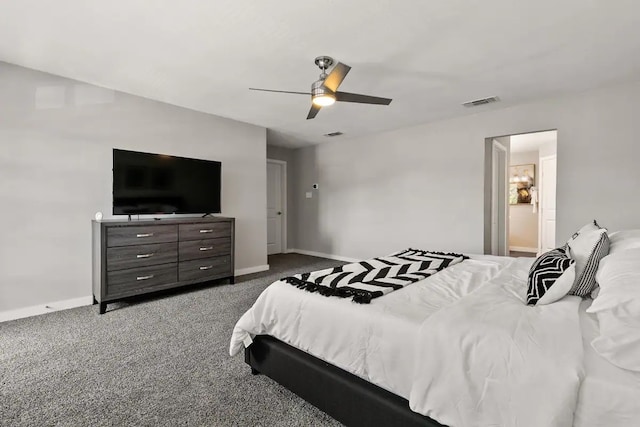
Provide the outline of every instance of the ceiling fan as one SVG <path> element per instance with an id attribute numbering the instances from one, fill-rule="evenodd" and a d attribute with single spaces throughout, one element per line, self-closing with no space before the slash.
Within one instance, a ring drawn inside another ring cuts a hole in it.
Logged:
<path id="1" fill-rule="evenodd" d="M 315 63 L 321 70 L 320 79 L 311 84 L 311 92 L 304 92 L 288 91 L 253 88 L 248 88 L 251 90 L 294 94 L 311 95 L 312 105 L 307 117 L 307 119 L 314 119 L 322 107 L 333 105 L 336 101 L 343 102 L 349 102 L 369 104 L 389 105 L 393 99 L 336 91 L 350 70 L 350 66 L 338 62 L 328 75 L 326 71 L 334 62 L 332 58 L 327 56 L 320 56 L 315 59 Z"/>

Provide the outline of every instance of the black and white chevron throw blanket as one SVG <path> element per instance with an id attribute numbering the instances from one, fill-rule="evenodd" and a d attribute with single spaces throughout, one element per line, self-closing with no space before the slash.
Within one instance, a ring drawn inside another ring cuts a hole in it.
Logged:
<path id="1" fill-rule="evenodd" d="M 363 304 L 368 303 L 374 298 L 382 296 L 407 285 L 424 279 L 448 267 L 469 259 L 465 255 L 453 253 L 432 252 L 415 249 L 408 249 L 382 257 L 378 257 L 364 261 L 344 265 L 339 267 L 301 274 L 281 279 L 283 281 L 310 292 L 316 292 L 326 296 L 333 296 L 343 298 L 352 297 L 352 301 Z"/>

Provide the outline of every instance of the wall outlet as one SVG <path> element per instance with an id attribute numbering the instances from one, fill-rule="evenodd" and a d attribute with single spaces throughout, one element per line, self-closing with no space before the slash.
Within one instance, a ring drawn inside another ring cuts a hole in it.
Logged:
<path id="1" fill-rule="evenodd" d="M 312 198 L 313 195 L 312 192 L 306 192 L 306 198 Z"/>

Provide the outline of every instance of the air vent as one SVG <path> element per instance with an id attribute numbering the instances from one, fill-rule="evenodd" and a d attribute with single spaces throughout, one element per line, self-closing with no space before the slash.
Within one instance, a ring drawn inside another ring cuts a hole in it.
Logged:
<path id="1" fill-rule="evenodd" d="M 325 137 L 334 137 L 338 136 L 343 135 L 343 133 L 338 131 L 334 132 L 332 132 L 330 133 L 324 134 Z"/>
<path id="2" fill-rule="evenodd" d="M 498 102 L 500 99 L 496 96 L 492 96 L 494 97 L 490 97 L 482 99 L 475 100 L 463 103 L 462 105 L 466 107 L 474 107 L 491 103 Z"/>

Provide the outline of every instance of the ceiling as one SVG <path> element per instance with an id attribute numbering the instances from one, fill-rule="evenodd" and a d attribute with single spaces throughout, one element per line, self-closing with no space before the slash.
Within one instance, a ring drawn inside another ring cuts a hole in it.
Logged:
<path id="1" fill-rule="evenodd" d="M 113 0 L 24 0 L 0 2 L 0 60 L 268 128 L 268 143 L 294 147 L 326 141 L 325 133 L 340 131 L 348 138 L 516 104 L 539 98 L 588 89 L 618 81 L 636 79 L 640 74 L 640 3 L 635 0 L 402 0 L 301 1 L 201 0 Z M 249 86 L 307 92 L 319 73 L 313 58 L 326 54 L 353 67 L 339 90 L 393 98 L 390 107 L 342 103 L 323 109 L 314 120 L 305 120 L 311 100 L 305 96 L 248 91 Z M 462 102 L 497 95 L 502 102 L 470 109 L 461 106 Z"/>
<path id="2" fill-rule="evenodd" d="M 514 135 L 510 137 L 510 152 L 513 153 L 529 152 L 538 150 L 543 146 L 552 143 L 557 143 L 557 131 L 553 130 L 554 131 L 546 131 Z"/>

